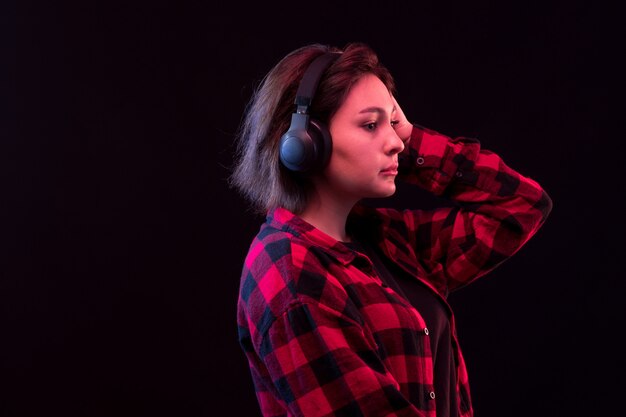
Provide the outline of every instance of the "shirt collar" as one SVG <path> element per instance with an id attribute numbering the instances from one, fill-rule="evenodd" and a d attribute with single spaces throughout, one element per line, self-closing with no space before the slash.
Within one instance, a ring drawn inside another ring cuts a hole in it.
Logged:
<path id="1" fill-rule="evenodd" d="M 341 264 L 346 265 L 350 263 L 355 259 L 356 255 L 353 251 L 342 242 L 337 240 L 323 232 L 292 212 L 282 207 L 278 207 L 270 211 L 267 215 L 265 223 L 274 228 L 293 235 L 307 242 L 307 245 L 323 248 L 328 253 L 337 259 Z"/>

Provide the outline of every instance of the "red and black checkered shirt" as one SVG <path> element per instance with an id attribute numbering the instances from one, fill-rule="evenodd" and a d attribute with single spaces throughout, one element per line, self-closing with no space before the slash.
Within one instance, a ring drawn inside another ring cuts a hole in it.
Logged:
<path id="1" fill-rule="evenodd" d="M 419 311 L 378 277 L 370 259 L 327 235 L 285 209 L 279 208 L 270 213 L 251 245 L 242 270 L 237 317 L 240 343 L 248 360 L 261 411 L 264 416 L 436 416 L 432 358 L 428 330 Z M 402 210 L 374 208 L 358 204 L 350 215 L 347 227 L 378 245 L 383 254 L 412 276 L 426 284 L 449 307 L 445 300 L 448 294 L 482 276 L 514 254 L 537 232 L 552 208 L 552 201 L 537 183 L 511 169 L 494 153 L 481 149 L 478 141 L 466 138 L 452 138 L 415 125 L 410 142 L 401 155 L 400 179 L 425 189 L 456 204 L 431 210 Z M 454 318 L 450 315 L 456 367 L 458 416 L 473 416 L 466 366 L 458 343 Z"/>

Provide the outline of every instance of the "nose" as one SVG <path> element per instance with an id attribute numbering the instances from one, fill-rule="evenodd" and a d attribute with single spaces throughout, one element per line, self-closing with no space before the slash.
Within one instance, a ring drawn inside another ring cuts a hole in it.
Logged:
<path id="1" fill-rule="evenodd" d="M 403 141 L 398 135 L 393 127 L 389 125 L 389 131 L 387 137 L 385 148 L 385 153 L 389 155 L 394 155 L 399 153 L 403 151 L 405 146 Z"/>

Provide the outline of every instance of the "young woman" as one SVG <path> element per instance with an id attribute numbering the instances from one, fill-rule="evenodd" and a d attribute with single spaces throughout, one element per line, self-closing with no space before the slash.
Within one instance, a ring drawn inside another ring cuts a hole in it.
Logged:
<path id="1" fill-rule="evenodd" d="M 451 138 L 409 122 L 394 96 L 395 88 L 392 76 L 367 45 L 354 43 L 342 49 L 316 44 L 301 47 L 285 56 L 266 76 L 248 106 L 240 132 L 232 182 L 267 219 L 252 242 L 243 265 L 238 306 L 239 339 L 248 361 L 263 416 L 473 416 L 467 372 L 457 336 L 453 312 L 446 300 L 449 293 L 481 277 L 518 251 L 540 228 L 551 209 L 551 200 L 537 183 L 509 168 L 495 153 L 481 149 L 478 141 L 466 138 Z M 362 200 L 393 195 L 399 179 L 451 200 L 452 205 L 431 210 L 369 208 Z"/>

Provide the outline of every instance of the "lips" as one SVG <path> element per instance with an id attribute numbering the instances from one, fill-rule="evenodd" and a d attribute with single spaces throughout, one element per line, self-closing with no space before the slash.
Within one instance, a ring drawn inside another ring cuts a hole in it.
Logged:
<path id="1" fill-rule="evenodd" d="M 381 174 L 390 175 L 397 175 L 398 173 L 398 164 L 393 164 L 381 170 Z"/>

